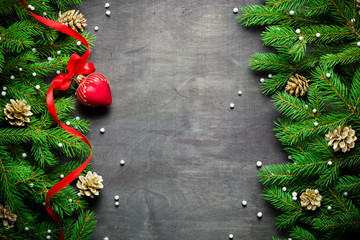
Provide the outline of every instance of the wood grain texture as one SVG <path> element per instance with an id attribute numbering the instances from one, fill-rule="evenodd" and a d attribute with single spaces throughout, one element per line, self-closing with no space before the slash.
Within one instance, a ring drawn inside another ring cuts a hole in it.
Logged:
<path id="1" fill-rule="evenodd" d="M 97 40 L 92 50 L 91 60 L 98 70 L 107 77 L 112 88 L 113 102 L 109 108 L 94 110 L 78 106 L 80 117 L 92 120 L 92 130 L 88 135 L 94 147 L 93 167 L 97 173 L 103 175 L 105 188 L 98 199 L 91 202 L 92 209 L 96 211 L 98 223 L 92 239 L 101 239 L 106 236 L 110 239 L 135 240 L 189 239 L 208 240 L 228 239 L 230 232 L 237 239 L 264 239 L 273 235 L 279 236 L 275 229 L 274 220 L 278 213 L 262 198 L 262 185 L 258 183 L 256 161 L 260 160 L 265 164 L 285 162 L 287 157 L 274 136 L 273 128 L 277 115 L 270 102 L 270 98 L 260 94 L 259 76 L 250 70 L 247 63 L 252 53 L 266 51 L 260 39 L 261 30 L 243 28 L 236 20 L 232 8 L 263 2 L 259 0 L 114 0 L 110 2 L 111 17 L 105 16 L 104 1 L 86 0 L 81 9 L 88 21 L 88 30 L 92 31 L 98 25 Z M 115 194 L 120 194 L 120 207 L 113 206 Z M 248 200 L 248 207 L 241 207 L 241 200 Z M 256 215 L 259 210 L 264 213 L 260 221 Z M 106 134 L 98 133 L 101 126 L 106 128 Z M 122 158 L 127 162 L 122 168 L 119 163 Z M 235 109 L 228 108 L 231 102 L 235 103 Z M 242 96 L 236 95 L 239 90 L 244 91 Z"/>

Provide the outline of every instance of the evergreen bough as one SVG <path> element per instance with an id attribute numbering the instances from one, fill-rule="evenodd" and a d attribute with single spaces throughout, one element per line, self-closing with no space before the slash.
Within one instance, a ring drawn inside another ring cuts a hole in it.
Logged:
<path id="1" fill-rule="evenodd" d="M 0 239 L 44 239 L 48 234 L 55 240 L 59 235 L 59 228 L 46 211 L 43 205 L 47 191 L 60 179 L 60 175 L 67 175 L 80 165 L 89 154 L 89 148 L 81 141 L 71 136 L 56 124 L 48 112 L 46 102 L 46 94 L 49 87 L 49 80 L 53 79 L 57 70 L 63 72 L 70 57 L 75 52 L 79 53 L 85 50 L 84 45 L 77 46 L 77 40 L 63 34 L 40 23 L 25 11 L 18 0 L 0 0 L 0 80 L 3 93 L 0 98 L 0 203 L 9 205 L 17 216 L 17 220 L 14 228 L 7 229 L 0 225 Z M 61 221 L 66 239 L 89 239 L 96 223 L 94 214 L 87 210 L 87 202 L 77 195 L 77 190 L 71 186 L 67 186 L 49 200 Z M 74 86 L 66 93 L 55 93 L 55 104 L 60 121 L 65 122 L 69 121 L 71 126 L 84 133 L 89 129 L 89 122 L 70 116 L 75 108 L 75 100 L 69 95 L 74 93 Z M 26 100 L 34 115 L 30 117 L 31 122 L 22 127 L 11 126 L 4 118 L 3 108 L 12 99 Z M 25 2 L 35 7 L 34 13 L 43 17 L 46 11 L 46 17 L 52 20 L 56 20 L 58 16 L 58 11 L 68 11 L 70 4 L 81 4 L 81 0 L 46 0 L 38 1 L 30 0 Z M 94 36 L 85 31 L 81 34 L 90 42 L 94 41 Z M 65 158 L 69 160 L 60 161 Z"/>
<path id="2" fill-rule="evenodd" d="M 346 153 L 334 152 L 325 140 L 325 134 L 341 125 L 350 125 L 360 137 L 360 20 L 357 0 L 266 0 L 265 5 L 251 5 L 241 8 L 242 14 L 238 16 L 243 25 L 248 26 L 260 25 L 265 27 L 262 35 L 263 44 L 274 49 L 269 53 L 254 53 L 248 64 L 254 70 L 272 74 L 261 85 L 263 93 L 272 96 L 274 107 L 284 115 L 277 120 L 275 130 L 277 139 L 282 143 L 289 156 L 289 162 L 282 164 L 264 166 L 259 174 L 260 182 L 265 185 L 264 198 L 283 213 L 276 218 L 277 229 L 289 231 L 292 239 L 352 239 L 351 234 L 360 230 L 360 179 L 354 170 L 360 165 L 360 141 L 355 142 L 355 148 Z M 321 207 L 315 211 L 306 211 L 300 204 L 300 200 L 294 200 L 291 192 L 301 193 L 308 189 L 318 189 L 323 198 Z M 289 94 L 284 89 L 289 77 L 299 74 L 309 79 L 309 90 L 305 97 L 298 98 Z"/>

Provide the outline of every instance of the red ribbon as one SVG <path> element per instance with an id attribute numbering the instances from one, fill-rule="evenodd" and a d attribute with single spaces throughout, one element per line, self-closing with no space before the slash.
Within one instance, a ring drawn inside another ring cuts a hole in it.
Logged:
<path id="1" fill-rule="evenodd" d="M 79 33 L 69 27 L 57 22 L 38 16 L 27 9 L 24 0 L 19 0 L 24 8 L 36 19 L 42 23 L 48 26 L 64 33 L 80 41 L 87 47 L 87 50 L 81 57 L 76 53 L 71 56 L 68 62 L 67 67 L 68 73 L 64 73 L 59 75 L 53 80 L 47 93 L 47 105 L 50 114 L 57 123 L 67 132 L 74 137 L 78 138 L 89 146 L 91 150 L 90 156 L 88 158 L 84 163 L 48 190 L 46 197 L 46 209 L 47 211 L 57 223 L 60 229 L 60 240 L 64 239 L 63 232 L 60 221 L 56 213 L 49 202 L 49 199 L 55 194 L 71 183 L 75 179 L 79 176 L 89 163 L 92 156 L 92 147 L 88 139 L 83 134 L 72 128 L 60 122 L 57 115 L 55 105 L 54 103 L 53 90 L 67 90 L 71 83 L 71 79 L 76 75 L 82 74 L 85 75 L 89 74 L 95 71 L 94 63 L 86 63 L 90 54 L 90 47 L 86 39 Z"/>

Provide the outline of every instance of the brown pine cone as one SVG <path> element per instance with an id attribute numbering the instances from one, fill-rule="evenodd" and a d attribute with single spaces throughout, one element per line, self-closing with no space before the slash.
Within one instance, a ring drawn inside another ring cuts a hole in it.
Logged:
<path id="1" fill-rule="evenodd" d="M 59 15 L 58 22 L 70 27 L 74 30 L 83 32 L 85 30 L 82 28 L 87 26 L 86 22 L 86 20 L 81 12 L 80 14 L 78 9 L 77 12 L 74 8 L 73 10 L 70 10 L 62 14 L 60 10 Z"/>
<path id="2" fill-rule="evenodd" d="M 33 115 L 33 113 L 29 110 L 31 110 L 31 106 L 26 104 L 28 103 L 24 100 L 18 100 L 10 99 L 10 103 L 6 104 L 4 111 L 5 117 L 6 120 L 12 125 L 21 126 L 25 126 L 25 123 L 29 123 L 30 121 L 29 116 Z"/>
<path id="3" fill-rule="evenodd" d="M 306 189 L 306 191 L 302 193 L 300 197 L 301 201 L 301 206 L 305 208 L 306 210 L 310 210 L 314 211 L 315 210 L 319 207 L 321 206 L 322 197 L 319 193 L 318 190 L 308 189 Z"/>
<path id="4" fill-rule="evenodd" d="M 356 142 L 357 138 L 355 135 L 355 131 L 350 127 L 352 126 L 338 126 L 336 129 L 331 131 L 327 134 L 325 136 L 326 141 L 328 141 L 328 145 L 333 147 L 333 148 L 335 152 L 341 149 L 343 153 L 344 152 L 349 151 L 355 146 L 355 140 Z"/>
<path id="5" fill-rule="evenodd" d="M 13 214 L 9 205 L 2 206 L 4 205 L 0 205 L 0 219 L 2 222 L 3 227 L 8 228 L 6 229 L 13 228 L 17 218 L 17 215 Z"/>
<path id="6" fill-rule="evenodd" d="M 99 195 L 100 191 L 103 187 L 103 183 L 102 185 L 103 180 L 102 176 L 98 175 L 97 174 L 96 172 L 92 173 L 91 171 L 88 171 L 85 177 L 83 176 L 79 176 L 79 179 L 76 185 L 78 188 L 80 192 L 80 194 L 89 197 L 94 198 L 94 197 Z"/>
<path id="7" fill-rule="evenodd" d="M 307 93 L 309 86 L 308 82 L 310 81 L 306 79 L 306 78 L 298 74 L 294 75 L 296 76 L 291 76 L 285 88 L 285 90 L 289 92 L 291 95 L 295 95 L 296 97 L 303 96 Z"/>

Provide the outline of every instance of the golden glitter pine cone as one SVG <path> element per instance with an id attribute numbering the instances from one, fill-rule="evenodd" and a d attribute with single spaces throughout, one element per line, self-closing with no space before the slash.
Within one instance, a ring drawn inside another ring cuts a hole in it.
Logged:
<path id="1" fill-rule="evenodd" d="M 314 211 L 315 210 L 319 207 L 321 206 L 322 197 L 317 190 L 310 189 L 306 189 L 306 191 L 302 193 L 300 197 L 301 201 L 301 206 L 305 208 L 306 210 L 310 210 Z"/>
<path id="2" fill-rule="evenodd" d="M 309 88 L 309 83 L 308 85 L 309 79 L 308 81 L 305 77 L 298 74 L 294 75 L 296 76 L 291 76 L 285 88 L 285 90 L 289 92 L 291 95 L 295 95 L 297 97 L 301 96 L 305 96 Z"/>
<path id="3" fill-rule="evenodd" d="M 77 186 L 79 190 L 81 195 L 93 198 L 99 195 L 101 189 L 103 189 L 103 183 L 102 185 L 103 180 L 102 176 L 98 175 L 97 174 L 96 172 L 92 173 L 91 171 L 88 171 L 86 175 L 87 176 L 79 176 L 79 179 L 76 185 Z"/>
<path id="4" fill-rule="evenodd" d="M 344 152 L 349 151 L 355 146 L 355 140 L 356 142 L 357 138 L 355 135 L 355 131 L 350 127 L 352 126 L 338 126 L 337 128 L 331 131 L 327 134 L 325 136 L 325 140 L 328 141 L 328 145 L 333 147 L 333 148 L 335 152 L 341 149 L 343 153 Z"/>
<path id="5" fill-rule="evenodd" d="M 3 112 L 4 112 L 5 118 L 11 125 L 21 126 L 25 126 L 25 123 L 29 123 L 30 121 L 29 116 L 31 116 L 34 114 L 29 110 L 31 110 L 31 106 L 26 104 L 28 103 L 24 100 L 18 100 L 10 99 L 10 103 L 6 104 L 6 105 Z"/>
<path id="6" fill-rule="evenodd" d="M 77 12 L 74 8 L 73 10 L 70 10 L 64 13 L 59 12 L 59 15 L 58 22 L 70 27 L 74 30 L 83 32 L 85 30 L 82 28 L 87 26 L 86 20 L 81 12 L 80 14 L 78 9 Z"/>
<path id="7" fill-rule="evenodd" d="M 9 205 L 2 206 L 4 205 L 0 205 L 0 219 L 2 223 L 3 227 L 8 228 L 6 229 L 13 228 L 17 218 L 17 215 L 13 214 Z"/>

